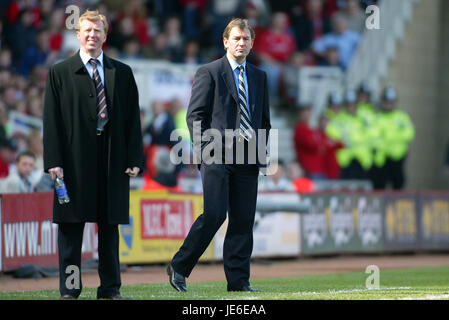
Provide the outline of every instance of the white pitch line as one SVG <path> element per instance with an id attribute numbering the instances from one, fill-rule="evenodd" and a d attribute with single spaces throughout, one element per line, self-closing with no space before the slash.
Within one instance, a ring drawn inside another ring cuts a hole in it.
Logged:
<path id="1" fill-rule="evenodd" d="M 354 293 L 361 292 L 370 292 L 388 290 L 408 290 L 412 288 L 410 287 L 382 287 L 378 289 L 367 289 L 369 288 L 357 289 L 337 290 L 331 290 L 323 292 L 296 292 L 292 294 L 299 295 L 317 295 L 338 294 Z"/>
<path id="2" fill-rule="evenodd" d="M 432 295 L 413 297 L 407 297 L 401 298 L 398 300 L 436 300 L 445 299 L 449 299 L 449 294 L 445 294 L 441 295 Z"/>

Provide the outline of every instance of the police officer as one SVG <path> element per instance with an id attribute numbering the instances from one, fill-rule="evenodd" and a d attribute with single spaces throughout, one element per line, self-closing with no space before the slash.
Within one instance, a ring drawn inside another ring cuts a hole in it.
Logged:
<path id="1" fill-rule="evenodd" d="M 367 81 L 363 81 L 359 86 L 357 92 L 357 102 L 358 106 L 357 111 L 357 115 L 361 120 L 363 124 L 364 132 L 366 136 L 366 142 L 369 146 L 373 153 L 373 157 L 379 141 L 379 134 L 380 136 L 379 124 L 377 120 L 378 116 L 378 113 L 375 106 L 373 102 L 373 93 L 371 87 Z M 368 173 L 368 177 L 374 185 L 377 178 L 377 170 L 373 164 Z"/>
<path id="2" fill-rule="evenodd" d="M 371 112 L 375 112 L 375 108 L 373 103 L 372 98 L 373 93 L 370 85 L 365 81 L 364 81 L 359 85 L 357 93 L 357 98 L 359 110 L 367 110 Z"/>
<path id="3" fill-rule="evenodd" d="M 327 108 L 324 113 L 324 116 L 331 121 L 337 117 L 341 110 L 341 106 L 343 101 L 342 97 L 340 93 L 336 91 L 332 91 L 334 92 L 331 92 L 328 98 L 328 104 Z"/>
<path id="4" fill-rule="evenodd" d="M 409 146 L 414 137 L 415 133 L 413 124 L 408 114 L 401 110 L 397 109 L 397 94 L 395 88 L 391 86 L 387 86 L 384 90 L 382 94 L 381 108 L 378 121 L 380 133 L 380 142 L 377 147 L 374 157 L 374 162 L 376 170 L 376 178 L 374 181 L 374 189 L 385 189 L 391 181 L 393 189 L 398 190 L 402 189 L 405 183 L 404 168 L 404 163 L 409 150 Z"/>
<path id="5" fill-rule="evenodd" d="M 364 123 L 364 127 L 370 127 L 374 126 L 376 115 L 376 111 L 373 103 L 372 102 L 372 92 L 371 88 L 368 83 L 365 81 L 360 84 L 357 93 L 357 103 L 358 107 L 357 110 L 357 114 L 361 119 Z"/>
<path id="6" fill-rule="evenodd" d="M 359 180 L 368 178 L 368 173 L 372 165 L 372 153 L 368 139 L 370 137 L 366 133 L 361 119 L 357 114 L 357 92 L 351 89 L 346 91 L 345 96 L 345 109 L 340 112 L 338 121 L 331 121 L 326 128 L 326 132 L 331 139 L 342 141 L 345 147 L 337 151 L 337 159 L 341 169 L 341 179 Z"/>

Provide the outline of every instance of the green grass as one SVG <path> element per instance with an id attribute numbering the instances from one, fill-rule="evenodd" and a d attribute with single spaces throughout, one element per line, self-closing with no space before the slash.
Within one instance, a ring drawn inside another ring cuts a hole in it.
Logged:
<path id="1" fill-rule="evenodd" d="M 271 300 L 346 299 L 356 300 L 361 299 L 449 299 L 449 266 L 435 267 L 380 271 L 380 289 L 366 289 L 365 284 L 368 274 L 361 272 L 340 273 L 323 275 L 310 275 L 295 277 L 267 279 L 253 279 L 251 282 L 254 287 L 264 291 L 260 293 L 242 293 L 238 292 L 228 293 L 226 289 L 226 283 L 222 281 L 218 282 L 187 283 L 189 292 L 181 293 L 174 291 L 168 283 L 125 286 L 121 287 L 121 294 L 137 300 L 141 299 L 150 300 L 179 300 L 183 299 L 196 300 L 204 299 L 213 300 L 221 300 L 225 299 L 240 300 L 262 299 Z M 0 300 L 7 299 L 43 299 L 59 299 L 59 293 L 56 289 L 30 292 L 0 292 Z M 79 299 L 96 299 L 96 288 L 84 288 Z"/>

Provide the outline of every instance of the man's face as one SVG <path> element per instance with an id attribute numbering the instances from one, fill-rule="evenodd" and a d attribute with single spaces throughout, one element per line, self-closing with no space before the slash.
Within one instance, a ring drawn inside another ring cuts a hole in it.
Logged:
<path id="1" fill-rule="evenodd" d="M 22 156 L 16 165 L 18 173 L 23 177 L 25 178 L 29 176 L 32 172 L 34 169 L 35 161 L 32 157 L 26 156 Z"/>
<path id="2" fill-rule="evenodd" d="M 101 20 L 95 21 L 97 22 L 90 21 L 86 19 L 81 22 L 79 31 L 77 31 L 77 37 L 80 42 L 81 49 L 85 52 L 92 55 L 96 55 L 100 53 L 103 45 L 106 40 L 106 35 L 104 29 L 103 23 Z"/>
<path id="3" fill-rule="evenodd" d="M 308 9 L 311 14 L 316 14 L 321 12 L 323 7 L 322 0 L 309 0 L 307 3 L 307 5 Z"/>
<path id="4" fill-rule="evenodd" d="M 301 121 L 305 123 L 309 123 L 312 113 L 310 108 L 306 108 L 303 110 L 301 110 L 300 117 Z"/>
<path id="5" fill-rule="evenodd" d="M 250 31 L 246 28 L 242 30 L 238 27 L 233 27 L 229 34 L 229 39 L 224 38 L 223 40 L 224 46 L 231 57 L 239 63 L 242 63 L 250 52 L 253 45 L 253 41 L 251 37 Z"/>
<path id="6" fill-rule="evenodd" d="M 328 65 L 336 65 L 339 63 L 340 59 L 338 50 L 339 49 L 331 48 L 325 51 L 327 52 L 325 53 L 327 62 L 330 64 Z"/>
<path id="7" fill-rule="evenodd" d="M 334 32 L 340 35 L 344 33 L 348 28 L 348 24 L 345 18 L 341 17 L 335 17 L 334 21 L 333 22 L 333 26 Z"/>

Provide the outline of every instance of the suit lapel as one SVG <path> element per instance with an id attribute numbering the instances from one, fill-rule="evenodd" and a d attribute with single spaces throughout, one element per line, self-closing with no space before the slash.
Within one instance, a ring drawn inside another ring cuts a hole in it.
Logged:
<path id="1" fill-rule="evenodd" d="M 249 102 L 251 111 L 252 119 L 251 119 L 254 125 L 255 113 L 255 109 L 256 91 L 257 87 L 256 83 L 257 79 L 255 75 L 254 71 L 251 65 L 247 62 L 246 64 L 247 76 L 248 83 L 249 97 Z"/>
<path id="2" fill-rule="evenodd" d="M 108 111 L 112 110 L 113 104 L 114 95 L 115 77 L 115 72 L 116 70 L 110 59 L 105 55 L 103 55 L 104 68 L 105 82 L 105 86 L 107 95 L 107 99 L 109 100 L 107 105 Z"/>
<path id="3" fill-rule="evenodd" d="M 234 99 L 238 107 L 237 91 L 231 67 L 225 55 L 222 59 L 222 72 L 221 74 L 226 85 L 229 93 Z"/>

